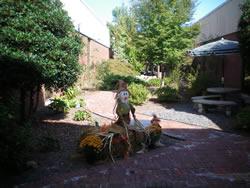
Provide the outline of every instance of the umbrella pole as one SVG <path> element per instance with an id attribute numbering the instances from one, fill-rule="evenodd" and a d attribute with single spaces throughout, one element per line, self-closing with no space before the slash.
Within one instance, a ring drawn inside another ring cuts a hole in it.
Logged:
<path id="1" fill-rule="evenodd" d="M 225 75 L 224 70 L 224 55 L 222 58 L 222 78 L 221 79 L 222 87 L 224 87 L 224 73 Z"/>

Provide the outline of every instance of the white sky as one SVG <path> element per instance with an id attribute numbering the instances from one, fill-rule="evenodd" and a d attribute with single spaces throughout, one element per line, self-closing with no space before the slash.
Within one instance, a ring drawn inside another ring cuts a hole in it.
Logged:
<path id="1" fill-rule="evenodd" d="M 110 47 L 110 42 L 109 31 L 106 25 L 101 21 L 98 18 L 95 13 L 84 4 L 84 1 L 80 0 L 61 0 L 61 1 L 64 5 L 64 9 L 68 11 L 68 13 L 72 20 L 74 24 L 76 29 L 78 30 L 83 34 L 91 38 L 108 47 Z"/>

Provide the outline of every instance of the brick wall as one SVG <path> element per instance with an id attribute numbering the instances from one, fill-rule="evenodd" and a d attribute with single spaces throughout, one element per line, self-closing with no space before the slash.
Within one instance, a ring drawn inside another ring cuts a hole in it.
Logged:
<path id="1" fill-rule="evenodd" d="M 83 35 L 82 36 L 82 40 L 84 44 L 84 47 L 83 52 L 79 59 L 79 63 L 82 64 L 89 65 L 93 64 L 95 65 L 102 62 L 103 61 L 108 60 L 110 56 L 110 49 L 107 47 Z"/>

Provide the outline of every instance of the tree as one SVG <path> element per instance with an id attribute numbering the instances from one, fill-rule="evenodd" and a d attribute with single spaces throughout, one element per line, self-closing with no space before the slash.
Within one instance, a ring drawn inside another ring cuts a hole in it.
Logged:
<path id="1" fill-rule="evenodd" d="M 138 60 L 138 56 L 134 40 L 136 32 L 136 20 L 133 13 L 128 8 L 123 5 L 120 7 L 116 7 L 113 11 L 113 22 L 108 24 L 110 30 L 111 38 L 111 46 L 114 52 L 116 58 L 117 58 L 125 62 L 129 62 L 130 63 L 134 66 L 136 70 L 140 70 L 142 67 Z"/>
<path id="2" fill-rule="evenodd" d="M 192 45 L 195 39 L 199 32 L 199 29 L 197 25 L 187 25 L 186 23 L 191 20 L 193 10 L 194 6 L 194 1 L 190 0 L 133 0 L 133 5 L 132 9 L 136 16 L 137 20 L 137 38 L 136 42 L 137 44 L 137 48 L 142 56 L 148 61 L 154 64 L 162 65 L 163 70 L 166 66 L 169 70 L 173 70 L 174 67 L 181 63 L 184 56 L 186 52 Z"/>
<path id="3" fill-rule="evenodd" d="M 242 12 L 242 15 L 240 19 L 239 26 L 239 35 L 240 49 L 243 62 L 243 65 L 245 65 L 243 69 L 243 72 L 249 74 L 250 74 L 250 65 L 249 61 L 250 57 L 249 50 L 250 52 L 250 0 L 246 0 L 244 4 L 243 4 L 241 8 Z M 244 74 L 243 75 L 243 80 L 244 78 Z"/>
<path id="4" fill-rule="evenodd" d="M 0 34 L 0 84 L 1 90 L 0 97 L 6 97 L 6 91 L 10 91 L 11 89 L 20 90 L 22 113 L 24 113 L 24 105 L 27 91 L 30 91 L 30 98 L 31 108 L 33 99 L 34 89 L 37 88 L 37 92 L 43 83 L 48 88 L 64 88 L 73 84 L 80 73 L 80 66 L 78 62 L 78 57 L 82 49 L 81 39 L 74 29 L 74 27 L 66 11 L 62 10 L 62 3 L 58 0 L 39 0 L 35 1 L 27 0 L 2 0 L 0 7 L 0 23 L 1 27 Z"/>

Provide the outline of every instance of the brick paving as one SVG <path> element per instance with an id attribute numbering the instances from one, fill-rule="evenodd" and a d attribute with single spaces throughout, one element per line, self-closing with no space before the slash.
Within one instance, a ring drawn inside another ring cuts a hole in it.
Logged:
<path id="1" fill-rule="evenodd" d="M 250 138 L 238 135 L 215 130 L 185 124 L 171 121 L 162 120 L 161 124 L 165 132 L 185 139 L 169 146 L 155 149 L 143 154 L 138 154 L 130 157 L 126 160 L 118 160 L 114 164 L 110 162 L 99 164 L 85 168 L 75 170 L 68 173 L 59 173 L 46 177 L 34 182 L 25 183 L 17 187 L 112 187 L 204 187 L 250 187 Z M 113 118 L 114 95 L 110 92 L 92 92 L 86 94 L 87 107 L 94 112 L 108 117 Z M 147 124 L 151 118 L 144 115 L 137 115 L 137 118 Z M 102 123 L 111 121 L 102 119 Z"/>

